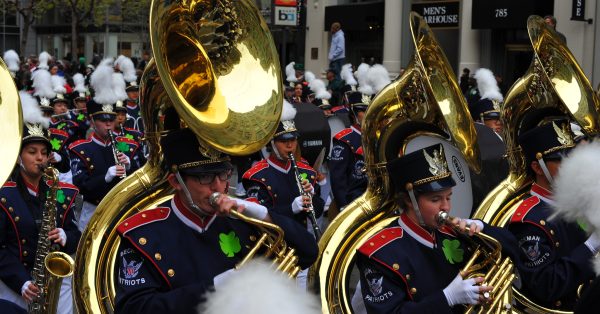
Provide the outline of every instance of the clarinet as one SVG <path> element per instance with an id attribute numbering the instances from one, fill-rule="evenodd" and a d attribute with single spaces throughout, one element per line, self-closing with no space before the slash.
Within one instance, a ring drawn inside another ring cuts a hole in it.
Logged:
<path id="1" fill-rule="evenodd" d="M 118 158 L 118 154 L 119 152 L 117 148 L 117 144 L 113 134 L 111 129 L 110 131 L 109 129 L 108 133 L 111 143 L 112 150 L 114 159 L 115 161 L 115 165 L 117 165 L 121 166 L 125 168 L 125 166 L 121 163 L 120 162 Z M 126 176 L 126 172 L 121 175 L 120 178 L 125 178 Z"/>
<path id="2" fill-rule="evenodd" d="M 294 155 L 290 152 L 288 156 L 292 166 L 294 170 L 296 181 L 300 194 L 301 195 L 307 197 L 311 200 L 309 205 L 307 205 L 308 210 L 309 218 L 311 222 L 315 236 L 317 240 L 321 237 L 321 231 L 317 223 L 316 215 L 315 214 L 312 203 L 312 195 L 308 192 L 304 191 L 302 184 L 302 178 L 300 175 L 296 161 Z"/>

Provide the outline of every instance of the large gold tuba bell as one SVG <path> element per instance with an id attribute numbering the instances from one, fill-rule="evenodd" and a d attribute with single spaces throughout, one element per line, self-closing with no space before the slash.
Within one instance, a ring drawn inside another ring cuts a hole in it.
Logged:
<path id="1" fill-rule="evenodd" d="M 576 60 L 554 31 L 547 26 L 540 16 L 529 16 L 527 23 L 527 27 L 534 54 L 532 62 L 526 74 L 513 85 L 506 96 L 501 115 L 504 126 L 504 136 L 510 169 L 508 177 L 489 193 L 473 216 L 494 225 L 505 226 L 529 190 L 531 182 L 527 177 L 525 160 L 517 141 L 518 133 L 525 117 L 534 114 L 540 115 L 562 113 L 580 125 L 584 134 L 592 136 L 598 134 L 600 130 L 599 110 L 600 103 L 597 95 Z M 533 312 L 540 313 L 564 313 L 564 312 L 540 306 L 515 289 L 514 294 L 517 301 Z"/>
<path id="2" fill-rule="evenodd" d="M 235 155 L 244 155 L 258 150 L 268 142 L 275 131 L 281 113 L 282 99 L 281 71 L 273 39 L 265 23 L 251 0 L 227 1 L 178 1 L 154 0 L 151 7 L 150 22 L 151 41 L 154 57 L 143 74 L 140 89 L 142 112 L 150 154 L 146 165 L 118 184 L 100 203 L 83 234 L 78 248 L 73 289 L 78 310 L 83 313 L 108 313 L 113 311 L 115 291 L 113 271 L 119 240 L 115 227 L 130 215 L 154 206 L 171 197 L 172 192 L 166 180 L 167 172 L 163 163 L 159 139 L 169 122 L 162 122 L 166 112 L 175 110 L 181 119 L 175 122 L 193 129 L 209 155 L 212 149 Z"/>
<path id="3" fill-rule="evenodd" d="M 410 16 L 410 26 L 415 52 L 413 59 L 402 76 L 379 92 L 372 101 L 366 113 L 362 127 L 362 136 L 366 167 L 369 179 L 367 191 L 343 210 L 330 225 L 319 242 L 320 256 L 313 270 L 317 275 L 323 313 L 352 313 L 350 302 L 350 280 L 356 249 L 372 235 L 397 217 L 398 204 L 385 167 L 387 161 L 396 157 L 400 149 L 406 151 L 411 141 L 420 136 L 427 136 L 449 145 L 464 159 L 470 171 L 480 172 L 479 152 L 476 139 L 476 133 L 465 101 L 455 80 L 453 71 L 431 30 L 421 16 L 413 12 Z"/>
<path id="4" fill-rule="evenodd" d="M 12 171 L 15 164 L 20 150 L 23 127 L 23 119 L 20 98 L 14 81 L 4 61 L 0 57 L 0 116 L 4 121 L 0 125 L 0 140 L 2 143 L 2 150 L 0 154 L 0 163 L 3 167 L 0 167 L 0 184 L 4 184 Z"/>

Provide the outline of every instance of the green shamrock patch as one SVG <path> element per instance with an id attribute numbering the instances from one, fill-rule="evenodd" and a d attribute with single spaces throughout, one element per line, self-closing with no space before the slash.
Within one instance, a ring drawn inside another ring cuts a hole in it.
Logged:
<path id="1" fill-rule="evenodd" d="M 50 142 L 52 147 L 52 150 L 57 151 L 60 149 L 62 142 L 58 139 L 57 138 L 53 138 Z"/>
<path id="2" fill-rule="evenodd" d="M 308 175 L 305 173 L 301 173 L 300 176 L 302 179 L 303 180 L 307 180 Z"/>
<path id="3" fill-rule="evenodd" d="M 463 249 L 460 248 L 460 244 L 459 240 L 454 240 L 444 239 L 442 242 L 443 246 L 442 248 L 445 256 L 446 258 L 449 262 L 451 264 L 459 263 L 463 261 L 463 257 L 464 253 Z"/>
<path id="4" fill-rule="evenodd" d="M 232 257 L 241 250 L 240 239 L 235 235 L 234 230 L 228 233 L 230 234 L 220 233 L 219 236 L 219 241 L 220 247 L 223 253 L 228 257 Z"/>
<path id="5" fill-rule="evenodd" d="M 63 191 L 64 190 L 58 190 L 56 195 L 56 199 L 58 203 L 63 204 L 65 201 L 66 196 L 65 195 Z"/>
<path id="6" fill-rule="evenodd" d="M 85 119 L 85 115 L 83 113 L 79 113 L 76 119 L 78 120 L 76 121 L 84 121 Z"/>
<path id="7" fill-rule="evenodd" d="M 117 149 L 121 152 L 125 153 L 129 151 L 129 146 L 124 142 L 118 142 L 117 145 Z"/>
<path id="8" fill-rule="evenodd" d="M 135 139 L 133 138 L 135 137 L 131 134 L 126 134 L 125 137 L 131 140 Z"/>
<path id="9" fill-rule="evenodd" d="M 586 222 L 582 220 L 578 219 L 577 222 L 578 226 L 584 231 L 587 232 L 588 230 L 588 226 Z"/>
<path id="10" fill-rule="evenodd" d="M 57 129 L 62 130 L 66 125 L 66 123 L 62 122 L 64 123 L 60 123 L 57 127 Z"/>

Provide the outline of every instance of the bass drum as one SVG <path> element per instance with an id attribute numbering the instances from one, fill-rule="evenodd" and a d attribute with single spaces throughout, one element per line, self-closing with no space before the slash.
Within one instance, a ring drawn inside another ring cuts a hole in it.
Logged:
<path id="1" fill-rule="evenodd" d="M 298 145 L 300 148 L 302 153 L 302 157 L 308 161 L 309 165 L 313 166 L 323 147 L 327 148 L 326 155 L 329 154 L 331 142 L 331 130 L 327 119 L 321 109 L 311 104 L 296 104 L 295 107 L 297 111 L 294 121 L 295 121 L 295 125 L 300 135 L 298 139 Z"/>

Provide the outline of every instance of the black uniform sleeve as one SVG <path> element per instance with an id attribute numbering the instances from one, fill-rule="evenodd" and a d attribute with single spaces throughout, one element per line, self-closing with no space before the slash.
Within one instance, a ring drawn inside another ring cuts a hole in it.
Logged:
<path id="1" fill-rule="evenodd" d="M 60 156 L 61 157 L 61 161 L 53 165 L 59 172 L 64 173 L 71 171 L 70 163 L 70 159 L 68 153 L 65 148 L 61 149 L 57 152 Z"/>
<path id="2" fill-rule="evenodd" d="M 310 267 L 315 262 L 318 255 L 318 248 L 316 240 L 313 235 L 308 232 L 305 227 L 299 224 L 294 220 L 283 215 L 272 211 L 268 211 L 273 223 L 282 228 L 284 232 L 284 239 L 288 245 L 296 249 L 296 253 L 299 258 L 299 266 L 303 269 Z"/>
<path id="3" fill-rule="evenodd" d="M 484 222 L 484 228 L 482 232 L 490 236 L 499 241 L 502 246 L 502 251 L 503 257 L 508 256 L 513 261 L 520 259 L 520 250 L 518 247 L 518 243 L 515 237 L 509 230 L 505 228 L 501 228 L 489 225 Z"/>
<path id="4" fill-rule="evenodd" d="M 70 153 L 71 165 L 71 169 L 73 176 L 73 184 L 79 188 L 81 194 L 87 198 L 94 199 L 99 197 L 101 198 L 102 193 L 106 191 L 109 184 L 105 180 L 105 174 L 100 174 L 93 176 L 89 173 L 84 161 L 76 154 L 71 151 Z M 114 182 L 119 179 L 116 178 L 112 180 Z"/>
<path id="5" fill-rule="evenodd" d="M 413 301 L 407 293 L 405 284 L 399 276 L 388 270 L 378 262 L 374 261 L 359 253 L 357 256 L 357 264 L 360 274 L 360 280 L 362 292 L 362 297 L 368 314 L 393 313 L 453 313 L 442 290 L 440 290 L 424 298 L 418 302 Z"/>
<path id="6" fill-rule="evenodd" d="M 75 253 L 81 236 L 81 233 L 76 225 L 74 212 L 73 210 L 74 204 L 72 204 L 67 213 L 67 217 L 63 220 L 64 222 L 61 227 L 64 231 L 67 237 L 66 245 L 62 249 L 66 254 L 71 254 Z"/>
<path id="7" fill-rule="evenodd" d="M 140 253 L 125 239 L 122 239 L 118 252 L 115 273 L 116 295 L 115 313 L 157 313 L 161 314 L 170 313 L 196 313 L 196 308 L 203 300 L 205 292 L 213 287 L 213 282 L 200 282 L 170 290 L 168 285 L 151 262 Z"/>
<path id="8" fill-rule="evenodd" d="M 0 210 L 0 278 L 8 287 L 19 295 L 21 294 L 21 288 L 26 281 L 31 280 L 31 277 L 29 273 L 25 268 L 19 259 L 19 257 L 9 250 L 7 242 L 7 232 L 8 228 L 12 228 L 9 224 L 6 213 Z"/>
<path id="9" fill-rule="evenodd" d="M 520 258 L 516 264 L 522 277 L 523 284 L 527 286 L 533 295 L 540 300 L 551 302 L 576 291 L 578 285 L 594 277 L 591 263 L 592 253 L 583 243 L 576 247 L 566 256 L 558 257 L 552 241 L 542 229 L 536 226 L 524 224 L 514 224 L 509 227 L 518 241 L 518 245 L 520 249 Z"/>
<path id="10" fill-rule="evenodd" d="M 351 178 L 351 173 L 352 153 L 347 146 L 339 141 L 334 139 L 331 156 L 328 161 L 332 190 L 335 201 L 340 209 L 348 204 L 347 197 L 349 181 Z"/>
<path id="11" fill-rule="evenodd" d="M 251 180 L 244 180 L 242 181 L 247 194 L 248 198 L 254 201 L 256 201 L 260 204 L 268 208 L 269 209 L 273 208 L 274 204 L 273 198 L 266 188 L 262 185 L 258 183 Z"/>
<path id="12" fill-rule="evenodd" d="M 315 210 L 315 215 L 317 218 L 322 216 L 324 210 L 325 202 L 321 196 L 321 187 L 317 184 L 314 185 L 315 193 L 312 198 L 313 208 L 314 212 Z"/>

